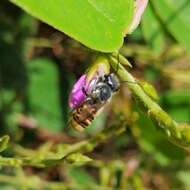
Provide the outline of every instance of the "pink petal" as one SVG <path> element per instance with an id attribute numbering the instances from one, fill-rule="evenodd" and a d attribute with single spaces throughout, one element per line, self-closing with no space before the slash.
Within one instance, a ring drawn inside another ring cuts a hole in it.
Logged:
<path id="1" fill-rule="evenodd" d="M 128 33 L 130 33 L 134 31 L 136 29 L 140 22 L 142 15 L 145 10 L 146 7 L 148 3 L 148 0 L 136 0 L 136 6 L 134 15 L 133 20 L 129 28 Z"/>
<path id="2" fill-rule="evenodd" d="M 86 75 L 84 75 L 86 74 L 82 75 L 74 85 L 71 91 L 69 98 L 69 105 L 71 109 L 72 107 L 72 109 L 77 107 L 77 106 L 83 102 L 86 96 L 83 92 L 82 89 L 83 86 L 86 91 Z"/>
<path id="3" fill-rule="evenodd" d="M 86 95 L 83 90 L 84 89 L 87 94 L 90 93 L 90 92 L 94 86 L 94 85 L 96 82 L 98 77 L 102 76 L 109 73 L 109 62 L 108 64 L 106 59 L 106 63 L 101 61 L 103 59 L 99 59 L 98 62 L 91 67 L 87 74 L 83 74 L 77 81 L 74 85 L 69 96 L 69 105 L 71 109 L 75 109 L 77 107 L 85 100 L 86 96 Z"/>

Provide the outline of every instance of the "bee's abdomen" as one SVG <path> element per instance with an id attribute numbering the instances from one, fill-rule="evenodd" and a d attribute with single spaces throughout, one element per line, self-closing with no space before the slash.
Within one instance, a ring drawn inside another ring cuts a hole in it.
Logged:
<path id="1" fill-rule="evenodd" d="M 87 127 L 87 126 L 91 124 L 91 123 L 94 119 L 94 117 L 97 111 L 96 108 L 91 105 L 87 104 L 88 105 L 84 104 L 82 105 L 75 110 L 72 116 L 74 121 L 78 126 L 79 129 L 79 126 L 83 128 L 83 129 Z"/>

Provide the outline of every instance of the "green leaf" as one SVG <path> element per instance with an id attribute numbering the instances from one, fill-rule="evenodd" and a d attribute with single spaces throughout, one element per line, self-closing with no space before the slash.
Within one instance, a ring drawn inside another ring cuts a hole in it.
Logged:
<path id="1" fill-rule="evenodd" d="M 163 0 L 155 1 L 153 0 L 152 3 L 153 4 L 157 14 L 158 14 L 164 23 L 164 24 L 176 40 L 183 45 L 183 47 L 188 51 L 186 52 L 190 53 L 190 34 L 189 36 L 190 31 L 190 27 L 189 22 L 190 24 L 190 18 L 189 14 L 190 10 L 190 1 L 186 0 L 182 0 L 178 1 L 174 0 Z"/>
<path id="2" fill-rule="evenodd" d="M 41 127 L 47 128 L 54 131 L 61 131 L 63 123 L 62 122 L 61 107 L 59 98 L 58 73 L 55 63 L 48 59 L 40 58 L 42 59 L 37 59 L 33 60 L 28 64 L 29 66 L 29 71 L 30 75 L 29 78 L 30 82 L 29 87 L 29 99 L 31 107 L 32 116 L 36 119 Z"/>
<path id="3" fill-rule="evenodd" d="M 0 138 L 0 152 L 4 151 L 7 147 L 8 145 L 9 140 L 9 136 L 7 135 L 6 135 Z"/>
<path id="4" fill-rule="evenodd" d="M 153 85 L 145 81 L 141 80 L 138 81 L 138 82 L 143 89 L 146 94 L 154 100 L 157 101 L 159 100 L 159 97 L 156 90 Z"/>
<path id="5" fill-rule="evenodd" d="M 92 187 L 89 189 L 93 189 L 95 188 L 91 188 L 95 185 L 96 185 L 96 181 L 95 181 L 94 177 L 90 176 L 86 171 L 80 168 L 76 167 L 71 167 L 68 173 L 69 174 L 69 178 L 70 176 L 76 184 L 80 187 L 84 187 L 82 188 L 85 189 L 85 187 Z"/>
<path id="6" fill-rule="evenodd" d="M 91 161 L 93 160 L 87 156 L 84 155 L 80 153 L 74 153 L 72 154 L 71 154 L 68 156 L 66 158 L 69 163 L 77 165 L 81 165 Z"/>
<path id="7" fill-rule="evenodd" d="M 145 39 L 150 47 L 154 50 L 154 52 L 159 54 L 163 49 L 164 45 L 164 34 L 161 25 L 158 20 L 154 12 L 154 11 L 150 5 L 151 4 L 149 4 L 146 9 L 145 14 L 144 12 L 143 18 L 141 23 L 143 35 L 144 35 Z"/>
<path id="8" fill-rule="evenodd" d="M 39 0 L 41 1 L 33 0 L 10 0 L 34 16 L 51 25 L 59 30 L 63 32 L 87 46 L 93 49 L 105 52 L 112 52 L 120 48 L 123 42 L 123 38 L 130 23 L 132 19 L 134 6 L 134 0 L 117 0 L 117 4 L 114 0 L 58 0 Z"/>

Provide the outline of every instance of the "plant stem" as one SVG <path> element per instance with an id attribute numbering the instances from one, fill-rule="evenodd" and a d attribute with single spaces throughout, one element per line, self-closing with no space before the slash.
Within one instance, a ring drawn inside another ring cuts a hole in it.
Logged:
<path id="1" fill-rule="evenodd" d="M 190 126 L 187 124 L 179 124 L 168 115 L 151 97 L 145 92 L 141 86 L 136 80 L 121 64 L 123 64 L 123 59 L 119 59 L 120 65 L 115 57 L 115 55 L 109 55 L 109 59 L 114 70 L 115 70 L 122 81 L 129 81 L 128 86 L 132 93 L 136 98 L 146 109 L 148 116 L 155 120 L 160 127 L 164 133 L 169 139 L 171 141 L 177 145 L 184 148 L 185 149 L 190 150 Z M 124 66 L 126 62 L 125 60 L 124 64 Z"/>
<path id="2" fill-rule="evenodd" d="M 52 144 L 47 142 L 40 147 L 36 150 L 31 150 L 16 146 L 15 148 L 16 154 L 15 153 L 16 158 L 12 157 L 4 157 L 0 156 L 0 165 L 4 166 L 8 166 L 19 167 L 28 165 L 38 167 L 46 167 L 57 164 L 61 163 L 63 161 L 67 161 L 67 157 L 72 154 L 81 152 L 79 153 L 91 152 L 96 146 L 110 138 L 123 132 L 127 126 L 126 122 L 122 116 L 123 115 L 119 115 L 117 120 L 112 123 L 110 127 L 106 128 L 101 132 L 97 134 L 91 138 L 74 144 L 68 145 L 70 144 L 59 144 L 52 146 Z"/>

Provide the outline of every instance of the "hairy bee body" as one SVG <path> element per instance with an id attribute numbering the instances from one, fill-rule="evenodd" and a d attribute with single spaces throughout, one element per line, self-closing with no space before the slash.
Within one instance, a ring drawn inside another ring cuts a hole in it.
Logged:
<path id="1" fill-rule="evenodd" d="M 90 125 L 94 118 L 100 110 L 109 100 L 112 97 L 113 93 L 119 90 L 120 84 L 118 79 L 114 73 L 112 73 L 108 75 L 104 75 L 98 78 L 96 82 L 94 83 L 93 87 L 89 93 L 86 93 L 86 98 L 84 102 L 83 102 L 73 110 L 70 122 L 70 126 L 79 131 L 83 131 L 88 125 Z"/>
<path id="2" fill-rule="evenodd" d="M 80 131 L 84 130 L 87 126 L 91 124 L 91 123 L 94 119 L 96 115 L 100 109 L 103 105 L 101 104 L 95 103 L 97 102 L 92 102 L 92 101 L 88 99 L 85 101 L 72 112 L 72 115 L 70 123 L 73 128 L 79 131 Z"/>

